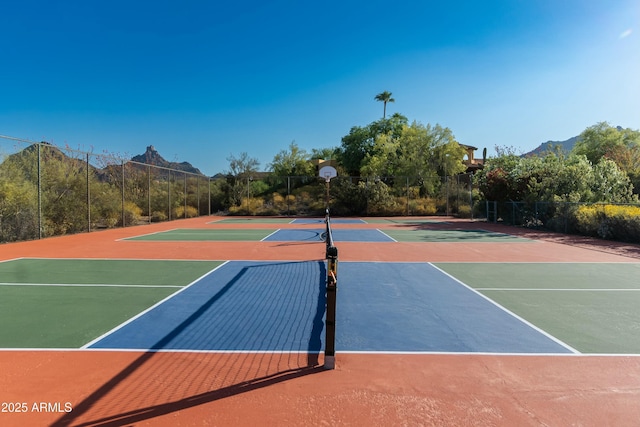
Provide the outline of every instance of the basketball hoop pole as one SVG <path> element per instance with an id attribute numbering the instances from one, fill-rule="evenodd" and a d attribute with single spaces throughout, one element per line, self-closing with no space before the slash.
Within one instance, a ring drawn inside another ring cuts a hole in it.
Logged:
<path id="1" fill-rule="evenodd" d="M 329 176 L 325 176 L 326 188 L 326 206 L 327 210 L 329 208 L 330 196 L 330 178 Z"/>

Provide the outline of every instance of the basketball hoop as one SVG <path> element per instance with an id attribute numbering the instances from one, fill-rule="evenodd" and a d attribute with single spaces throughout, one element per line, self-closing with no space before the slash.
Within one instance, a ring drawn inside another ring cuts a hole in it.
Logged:
<path id="1" fill-rule="evenodd" d="M 320 177 L 324 178 L 327 183 L 333 178 L 337 176 L 337 172 L 335 168 L 331 166 L 323 166 L 319 171 L 319 173 Z"/>

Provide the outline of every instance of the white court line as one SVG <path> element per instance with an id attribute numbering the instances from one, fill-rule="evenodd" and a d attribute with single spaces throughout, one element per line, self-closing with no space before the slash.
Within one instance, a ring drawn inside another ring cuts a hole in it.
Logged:
<path id="1" fill-rule="evenodd" d="M 150 307 L 124 322 L 109 331 L 98 337 L 86 344 L 81 347 L 81 349 L 85 349 L 98 342 L 109 335 L 119 330 L 135 320 L 141 317 L 152 310 L 186 290 L 202 279 L 228 263 L 229 261 L 224 262 L 210 271 L 199 277 L 189 284 L 183 287 L 179 290 L 163 299 Z"/>
<path id="2" fill-rule="evenodd" d="M 508 291 L 566 291 L 573 292 L 571 291 L 586 292 L 626 292 L 624 291 L 636 292 L 640 291 L 640 289 L 628 288 L 616 288 L 614 289 L 596 288 L 591 289 L 587 288 L 473 288 L 481 291 L 499 291 L 503 290 Z"/>
<path id="3" fill-rule="evenodd" d="M 205 350 L 183 349 L 153 349 L 143 348 L 139 349 L 125 348 L 120 349 L 116 348 L 52 348 L 26 347 L 24 348 L 0 348 L 0 353 L 21 352 L 88 352 L 92 353 L 107 352 L 155 353 L 191 353 L 214 354 L 263 354 L 267 355 L 310 354 L 323 354 L 323 351 L 313 351 L 315 352 L 279 350 L 272 351 L 250 350 Z M 557 357 L 584 358 L 602 357 L 621 358 L 640 358 L 640 354 L 632 353 L 505 353 L 483 352 L 453 352 L 431 351 L 354 351 L 345 350 L 336 352 L 336 356 L 349 354 L 360 355 L 397 355 L 401 356 L 422 355 L 427 356 L 431 355 L 462 356 L 466 357 L 471 356 L 514 357 L 546 357 L 553 358 Z"/>
<path id="4" fill-rule="evenodd" d="M 511 357 L 515 356 L 530 357 L 617 357 L 640 357 L 640 354 L 628 353 L 516 353 L 506 352 L 502 353 L 498 352 L 457 352 L 435 351 L 353 351 L 346 350 L 342 351 L 336 351 L 336 355 L 345 354 L 368 355 L 368 354 L 377 355 L 433 355 L 462 356 L 506 356 Z"/>
<path id="5" fill-rule="evenodd" d="M 282 229 L 278 229 L 274 231 L 260 240 L 261 242 L 266 240 L 267 239 L 271 236 L 275 234 L 281 230 Z"/>
<path id="6" fill-rule="evenodd" d="M 390 236 L 386 233 L 379 229 L 376 229 L 376 231 L 380 232 L 382 234 L 393 241 L 394 242 L 398 242 L 398 241 Z"/>
<path id="7" fill-rule="evenodd" d="M 174 228 L 174 229 L 159 231 L 150 233 L 131 236 L 119 239 L 116 239 L 116 241 L 120 241 L 131 240 L 142 237 L 150 236 L 174 231 L 181 230 L 181 229 Z"/>
<path id="8" fill-rule="evenodd" d="M 134 288 L 181 288 L 184 286 L 170 285 L 145 285 L 123 284 L 64 284 L 42 283 L 0 283 L 0 286 L 23 286 L 56 287 L 111 287 Z"/>
<path id="9" fill-rule="evenodd" d="M 544 335 L 550 339 L 574 353 L 580 353 L 580 352 L 547 332 L 539 328 L 525 319 L 519 316 L 496 302 L 481 293 L 477 290 L 471 287 L 438 267 L 432 263 L 427 263 L 445 275 L 456 281 L 458 283 L 474 293 L 510 315 L 519 320 L 533 329 Z"/>
<path id="10" fill-rule="evenodd" d="M 0 263 L 5 263 L 13 261 L 16 261 L 24 259 L 28 259 L 30 258 L 20 257 L 19 258 L 15 258 L 3 260 L 0 260 Z"/>

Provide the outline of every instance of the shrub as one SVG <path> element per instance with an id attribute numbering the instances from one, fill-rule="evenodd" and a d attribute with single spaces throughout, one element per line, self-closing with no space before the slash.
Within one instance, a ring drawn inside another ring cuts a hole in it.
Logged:
<path id="1" fill-rule="evenodd" d="M 168 218 L 167 214 L 165 212 L 161 211 L 154 211 L 152 214 L 151 218 L 152 222 L 159 222 L 166 221 Z"/>
<path id="2" fill-rule="evenodd" d="M 243 197 L 240 206 L 231 206 L 229 209 L 229 213 L 233 215 L 255 215 L 259 214 L 261 209 L 262 209 L 265 201 L 261 198 L 253 197 L 249 198 Z"/>
<path id="3" fill-rule="evenodd" d="M 599 212 L 596 206 L 580 206 L 574 213 L 575 217 L 574 217 L 576 224 L 576 230 L 581 234 L 594 237 L 598 236 L 598 229 L 604 216 L 599 214 Z"/>
<path id="4" fill-rule="evenodd" d="M 198 216 L 198 212 L 197 208 L 189 205 L 186 207 L 186 211 L 185 210 L 185 206 L 180 206 L 176 207 L 173 212 L 175 212 L 173 214 L 175 219 L 185 218 L 193 218 Z M 186 216 L 185 217 L 185 212 L 186 212 Z"/>
<path id="5" fill-rule="evenodd" d="M 142 215 L 142 209 L 133 202 L 131 201 L 126 201 L 124 205 L 125 223 L 127 225 L 133 225 L 137 224 L 140 220 Z"/>
<path id="6" fill-rule="evenodd" d="M 585 235 L 607 239 L 637 243 L 640 243 L 640 207 L 636 206 L 622 205 L 592 205 L 588 206 L 581 206 L 574 210 L 572 219 L 575 223 L 575 227 L 578 232 Z"/>
<path id="7" fill-rule="evenodd" d="M 471 218 L 471 212 L 472 210 L 470 205 L 460 205 L 458 208 L 458 216 L 461 218 Z"/>
<path id="8" fill-rule="evenodd" d="M 409 205 L 410 213 L 413 215 L 435 215 L 437 211 L 437 208 L 435 200 L 430 198 L 419 198 L 421 199 L 410 200 Z"/>

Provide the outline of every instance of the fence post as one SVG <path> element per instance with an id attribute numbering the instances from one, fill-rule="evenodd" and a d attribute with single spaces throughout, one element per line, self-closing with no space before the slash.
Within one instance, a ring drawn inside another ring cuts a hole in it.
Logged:
<path id="1" fill-rule="evenodd" d="M 126 224 L 125 223 L 125 162 L 123 159 L 121 163 L 122 165 L 122 216 L 122 227 L 124 228 Z"/>
<path id="2" fill-rule="evenodd" d="M 89 153 L 87 153 L 86 156 L 86 174 L 87 196 L 87 228 L 88 232 L 91 232 L 91 216 L 90 209 L 91 205 L 90 200 L 90 185 L 89 162 Z"/>
<path id="3" fill-rule="evenodd" d="M 445 173 L 446 196 L 446 216 L 450 215 L 449 214 L 449 182 L 448 177 Z"/>
<path id="4" fill-rule="evenodd" d="M 473 200 L 473 181 L 472 183 L 473 177 L 473 173 L 466 174 L 468 175 L 467 176 L 469 181 L 469 191 L 470 211 L 470 216 L 472 221 L 474 218 L 474 214 L 473 209 L 474 211 Z"/>
<path id="5" fill-rule="evenodd" d="M 149 164 L 147 168 L 148 178 L 148 222 L 150 223 L 152 222 L 151 203 L 151 174 L 150 169 L 151 171 L 151 167 Z"/>
<path id="6" fill-rule="evenodd" d="M 409 216 L 410 214 L 410 200 L 409 202 L 410 196 L 409 178 L 407 175 L 406 180 L 406 188 L 407 200 L 406 209 L 407 207 L 406 215 Z"/>
<path id="7" fill-rule="evenodd" d="M 41 172 L 41 144 L 37 142 L 37 193 L 38 215 L 38 239 L 42 239 L 42 223 L 43 225 L 42 216 L 42 195 Z"/>
<path id="8" fill-rule="evenodd" d="M 287 194 L 286 198 L 287 202 L 287 216 L 291 215 L 290 214 L 290 176 L 287 176 Z"/>

